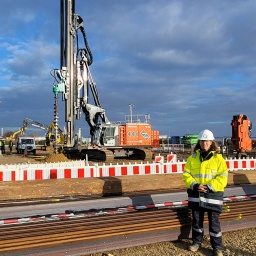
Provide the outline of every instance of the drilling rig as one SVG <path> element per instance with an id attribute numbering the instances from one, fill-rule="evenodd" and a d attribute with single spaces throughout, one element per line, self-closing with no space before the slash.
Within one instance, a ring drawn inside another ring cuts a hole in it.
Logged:
<path id="1" fill-rule="evenodd" d="M 112 160 L 117 154 L 138 159 L 146 160 L 152 159 L 152 147 L 159 147 L 159 131 L 153 131 L 147 114 L 145 120 L 141 122 L 130 121 L 123 124 L 110 122 L 106 115 L 105 110 L 102 106 L 99 98 L 96 86 L 89 68 L 93 61 L 93 56 L 89 47 L 84 27 L 83 20 L 75 11 L 75 0 L 60 0 L 60 69 L 53 70 L 52 74 L 55 80 L 53 87 L 54 97 L 54 120 L 55 130 L 58 131 L 58 95 L 62 93 L 62 100 L 65 101 L 65 119 L 66 127 L 64 151 L 68 156 L 72 155 L 79 155 L 81 159 L 86 156 L 90 159 Z M 82 111 L 84 113 L 85 119 L 89 126 L 91 139 L 91 147 L 79 150 L 75 132 L 75 121 L 81 118 Z M 84 44 L 81 49 L 80 44 L 81 40 Z M 90 103 L 91 97 L 93 98 L 93 103 Z M 82 40 L 78 39 L 82 34 Z"/>

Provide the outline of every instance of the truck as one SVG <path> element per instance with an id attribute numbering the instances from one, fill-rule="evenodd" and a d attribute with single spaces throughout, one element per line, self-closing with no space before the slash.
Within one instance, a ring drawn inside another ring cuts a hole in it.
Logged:
<path id="1" fill-rule="evenodd" d="M 36 148 L 35 139 L 32 137 L 18 137 L 17 142 L 16 148 L 17 152 L 17 154 L 32 153 L 35 155 L 36 153 Z"/>
<path id="2" fill-rule="evenodd" d="M 121 156 L 132 157 L 143 160 L 152 159 L 152 147 L 159 147 L 159 131 L 153 130 L 149 120 L 149 115 L 145 115 L 146 117 L 144 121 L 135 120 L 131 117 L 127 122 L 123 123 L 111 122 L 107 117 L 106 112 L 101 104 L 96 85 L 94 81 L 89 67 L 93 62 L 93 56 L 89 47 L 85 31 L 82 17 L 75 13 L 75 0 L 60 0 L 60 36 L 61 40 L 60 51 L 60 68 L 52 70 L 52 75 L 54 79 L 53 91 L 54 95 L 54 124 L 57 130 L 59 117 L 58 114 L 58 95 L 62 93 L 62 99 L 65 103 L 65 117 L 66 129 L 63 151 L 67 156 L 76 155 L 83 157 L 88 156 L 92 159 L 97 158 L 104 161 L 113 159 L 116 155 Z M 75 121 L 81 118 L 82 111 L 84 113 L 85 119 L 89 126 L 91 138 L 90 147 L 79 150 L 75 132 Z M 83 40 L 84 46 L 79 47 Z M 78 37 L 82 34 L 82 40 Z"/>
<path id="3" fill-rule="evenodd" d="M 169 143 L 172 144 L 181 144 L 182 136 L 171 136 Z"/>
<path id="4" fill-rule="evenodd" d="M 198 134 L 185 134 L 181 139 L 181 144 L 184 144 L 184 146 L 189 146 L 187 147 L 191 146 L 196 145 L 196 144 L 198 140 Z"/>

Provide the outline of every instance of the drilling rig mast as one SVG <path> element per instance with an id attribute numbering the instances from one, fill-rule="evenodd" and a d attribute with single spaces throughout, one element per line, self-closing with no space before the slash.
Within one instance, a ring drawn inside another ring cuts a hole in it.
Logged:
<path id="1" fill-rule="evenodd" d="M 140 123 L 139 120 L 125 124 L 111 123 L 106 116 L 105 111 L 100 102 L 97 90 L 91 74 L 89 68 L 93 61 L 93 57 L 88 44 L 82 18 L 75 12 L 75 0 L 60 0 L 60 69 L 55 69 L 53 75 L 58 84 L 54 84 L 53 89 L 55 100 L 54 106 L 55 110 L 54 115 L 55 130 L 58 130 L 58 94 L 62 92 L 62 98 L 65 102 L 65 119 L 66 127 L 64 151 L 76 154 L 80 154 L 80 156 L 89 155 L 93 158 L 99 158 L 104 160 L 113 158 L 116 153 L 122 151 L 125 156 L 133 155 L 141 159 L 152 159 L 152 153 L 151 149 L 153 145 L 159 145 L 159 131 L 153 131 L 146 117 L 144 123 Z M 77 137 L 75 133 L 75 120 L 80 119 L 82 110 L 85 115 L 85 118 L 90 128 L 91 142 L 92 148 L 83 149 L 79 152 L 78 148 Z M 81 32 L 84 44 L 83 48 L 78 47 L 80 42 L 78 37 Z M 89 92 L 91 93 L 94 103 L 89 103 Z"/>
<path id="2" fill-rule="evenodd" d="M 74 133 L 75 118 L 77 115 L 77 100 L 75 96 L 75 92 L 76 92 L 74 84 L 75 80 L 74 74 L 74 63 L 76 62 L 74 52 L 76 33 L 75 27 L 78 25 L 74 16 L 75 14 L 75 0 L 70 1 L 66 0 L 60 0 L 60 15 L 61 13 L 60 22 L 60 68 L 62 72 L 62 75 L 65 79 L 65 91 L 63 92 L 63 96 L 65 100 L 65 111 L 66 133 L 66 142 L 68 147 L 73 146 L 75 142 L 74 141 L 75 136 Z"/>

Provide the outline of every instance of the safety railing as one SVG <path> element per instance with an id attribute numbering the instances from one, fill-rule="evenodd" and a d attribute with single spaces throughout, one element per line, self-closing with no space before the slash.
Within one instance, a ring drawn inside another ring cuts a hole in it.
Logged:
<path id="1" fill-rule="evenodd" d="M 75 161 L 55 163 L 31 164 L 5 165 L 0 165 L 0 181 L 13 181 L 36 180 L 58 179 L 79 178 L 102 177 L 138 175 L 170 174 L 183 172 L 185 167 L 186 161 L 177 161 L 177 154 L 170 154 L 165 158 L 159 155 L 155 157 L 155 161 L 151 163 L 119 164 L 111 165 L 113 164 L 105 165 L 107 164 L 100 165 L 96 164 L 92 165 L 88 165 L 83 161 Z M 255 170 L 255 163 L 256 159 L 226 159 L 227 166 L 229 171 L 246 170 Z"/>

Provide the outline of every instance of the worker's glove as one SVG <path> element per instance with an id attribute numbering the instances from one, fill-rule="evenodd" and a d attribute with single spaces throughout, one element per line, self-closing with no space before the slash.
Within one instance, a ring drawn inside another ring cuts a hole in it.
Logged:
<path id="1" fill-rule="evenodd" d="M 206 185 L 207 189 L 207 193 L 212 192 L 212 190 L 209 185 Z"/>
<path id="2" fill-rule="evenodd" d="M 198 183 L 197 183 L 193 185 L 193 191 L 198 191 L 199 185 Z"/>

